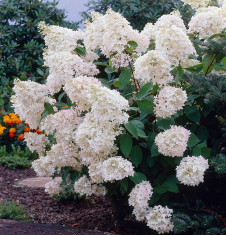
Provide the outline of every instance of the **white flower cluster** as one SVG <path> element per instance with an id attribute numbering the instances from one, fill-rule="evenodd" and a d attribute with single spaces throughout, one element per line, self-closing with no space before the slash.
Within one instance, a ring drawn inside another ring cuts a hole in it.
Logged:
<path id="1" fill-rule="evenodd" d="M 82 159 L 87 165 L 94 163 L 100 162 L 106 159 L 116 152 L 117 148 L 115 146 L 114 142 L 116 138 L 121 132 L 119 125 L 128 122 L 128 115 L 123 111 L 128 109 L 128 101 L 123 97 L 122 97 L 118 91 L 112 90 L 102 86 L 100 87 L 94 84 L 89 85 L 90 91 L 87 96 L 90 103 L 92 103 L 91 111 L 85 116 L 83 123 L 79 126 L 75 137 L 77 143 L 81 149 L 81 153 Z"/>
<path id="2" fill-rule="evenodd" d="M 44 65 L 50 68 L 49 69 L 50 74 L 47 79 L 47 86 L 52 95 L 60 90 L 61 86 L 65 84 L 67 80 L 76 76 L 85 75 L 90 75 L 92 76 L 98 74 L 98 70 L 95 65 L 91 62 L 86 62 L 79 56 L 70 52 L 65 51 L 61 52 L 54 52 L 50 51 L 50 52 L 44 54 L 44 61 L 45 59 Z"/>
<path id="3" fill-rule="evenodd" d="M 128 41 L 135 41 L 138 45 L 135 51 L 135 55 L 137 53 L 145 52 L 149 45 L 149 38 L 145 34 L 141 34 L 136 30 L 131 27 L 129 23 L 121 14 L 117 13 L 110 9 L 109 8 L 104 16 L 96 12 L 91 13 L 92 22 L 86 22 L 85 29 L 85 34 L 84 41 L 85 47 L 89 50 L 95 50 L 100 48 L 103 54 L 108 58 L 112 57 L 112 62 L 115 67 L 124 67 L 128 65 L 130 59 L 128 55 L 124 51 L 128 46 Z"/>
<path id="4" fill-rule="evenodd" d="M 202 8 L 198 10 L 189 23 L 189 32 L 192 33 L 198 33 L 200 39 L 201 38 L 202 39 L 210 37 L 211 35 L 219 33 L 225 28 L 226 24 L 225 16 L 223 14 L 223 8 L 213 7 L 209 7 L 207 8 Z"/>
<path id="5" fill-rule="evenodd" d="M 20 117 L 20 119 L 24 121 L 29 123 L 30 127 L 33 129 L 37 129 L 39 123 L 41 118 L 41 116 L 44 110 L 44 103 L 47 102 L 52 102 L 48 96 L 49 94 L 46 85 L 42 85 L 38 83 L 30 81 L 21 81 L 17 79 L 14 80 L 14 85 L 13 90 L 16 94 L 11 97 L 11 102 L 13 107 L 15 111 Z"/>
<path id="6" fill-rule="evenodd" d="M 167 208 L 169 207 L 163 207 L 159 205 L 157 206 L 152 207 L 149 212 L 146 216 L 147 226 L 154 230 L 155 230 L 160 234 L 168 233 L 173 230 L 173 223 L 171 222 L 171 218 L 173 211 L 174 210 Z"/>
<path id="7" fill-rule="evenodd" d="M 99 87 L 101 86 L 101 82 L 97 79 L 93 77 L 81 76 L 74 78 L 69 78 L 66 82 L 64 89 L 71 101 L 77 105 L 79 110 L 82 111 L 87 111 L 91 108 L 92 104 L 92 102 L 88 99 L 89 89 L 90 91 L 89 84 L 94 84 L 98 86 Z"/>
<path id="8" fill-rule="evenodd" d="M 85 176 L 84 176 L 80 178 L 74 183 L 74 191 L 77 193 L 81 195 L 90 196 L 94 194 L 95 195 L 105 195 L 106 193 L 107 192 L 105 187 L 103 186 L 99 186 L 99 185 L 94 183 Z"/>
<path id="9" fill-rule="evenodd" d="M 179 181 L 183 184 L 191 186 L 196 186 L 200 183 L 204 181 L 204 175 L 205 171 L 209 168 L 208 162 L 209 161 L 201 156 L 195 157 L 197 156 L 188 156 L 184 158 L 183 158 L 178 166 L 177 165 L 176 171 L 176 175 Z"/>
<path id="10" fill-rule="evenodd" d="M 55 171 L 55 166 L 51 160 L 47 157 L 43 156 L 39 156 L 39 159 L 36 160 L 32 162 L 32 167 L 38 176 L 43 177 L 49 177 L 53 176 L 53 175 Z"/>
<path id="11" fill-rule="evenodd" d="M 169 61 L 171 65 L 178 66 L 181 60 L 182 61 L 187 61 L 188 58 L 191 54 L 196 55 L 196 51 L 188 37 L 185 31 L 181 28 L 174 25 L 164 24 L 156 33 L 156 50 L 161 52 L 165 55 L 167 60 Z"/>
<path id="12" fill-rule="evenodd" d="M 62 180 L 60 177 L 56 177 L 55 179 L 45 184 L 45 192 L 46 192 L 50 195 L 59 195 L 59 194 L 62 190 L 61 184 Z"/>
<path id="13" fill-rule="evenodd" d="M 171 126 L 171 128 L 167 130 L 162 133 L 159 133 L 155 138 L 155 142 L 158 147 L 158 151 L 162 154 L 166 156 L 170 156 L 173 157 L 177 156 L 178 157 L 182 157 L 187 147 L 187 143 L 190 135 L 191 134 L 190 131 L 182 127 L 178 126 Z"/>
<path id="14" fill-rule="evenodd" d="M 139 57 L 134 64 L 135 72 L 135 76 L 137 79 L 141 79 L 141 84 L 144 84 L 151 81 L 153 82 L 153 84 L 165 85 L 174 79 L 170 72 L 171 68 L 171 65 L 164 55 L 159 51 L 151 50 L 153 51 L 148 51 L 147 53 L 142 56 Z"/>
<path id="15" fill-rule="evenodd" d="M 149 206 L 148 203 L 153 193 L 153 189 L 151 185 L 148 181 L 142 181 L 142 182 L 138 184 L 134 187 L 129 195 L 129 199 L 128 202 L 130 206 L 134 207 L 133 212 L 133 213 L 138 221 L 143 221 L 145 218 L 146 213 Z"/>
<path id="16" fill-rule="evenodd" d="M 74 131 L 82 121 L 82 118 L 78 116 L 78 111 L 75 109 L 70 109 L 62 110 L 54 114 L 50 114 L 48 115 L 41 121 L 40 126 L 41 130 L 46 130 L 44 131 L 48 134 L 54 134 L 55 132 L 55 137 L 57 141 L 65 141 L 70 142 L 74 139 L 73 138 Z"/>
<path id="17" fill-rule="evenodd" d="M 44 38 L 45 44 L 48 48 L 48 50 L 53 51 L 72 51 L 76 48 L 78 44 L 77 43 L 78 40 L 83 38 L 83 32 L 79 30 L 78 31 L 74 31 L 70 29 L 53 25 L 49 26 L 44 23 L 45 22 L 40 22 L 38 26 L 40 30 L 40 33 L 44 35 Z"/>
<path id="18" fill-rule="evenodd" d="M 211 2 L 211 0 L 183 0 L 181 1 L 185 3 L 183 4 L 189 4 L 192 8 L 196 8 L 195 9 L 200 7 L 204 7 L 208 6 Z"/>
<path id="19" fill-rule="evenodd" d="M 133 167 L 131 162 L 125 159 L 120 156 L 115 156 L 117 157 L 112 157 L 106 160 L 102 163 L 102 176 L 105 182 L 109 181 L 120 180 L 121 180 L 130 176 L 134 176 L 134 172 Z"/>
<path id="20" fill-rule="evenodd" d="M 49 144 L 49 140 L 48 139 L 45 135 L 41 134 L 37 134 L 36 132 L 27 132 L 24 134 L 24 138 L 26 142 L 27 146 L 30 150 L 32 152 L 36 151 L 39 155 L 42 155 L 45 151 L 46 145 Z"/>
<path id="21" fill-rule="evenodd" d="M 177 111 L 182 109 L 184 105 L 187 100 L 187 96 L 185 90 L 184 92 L 181 88 L 169 87 L 171 86 L 166 86 L 162 89 L 161 89 L 158 95 L 154 97 L 154 105 L 155 103 L 154 112 L 156 116 L 156 117 L 160 117 L 164 118 L 169 117 L 177 112 Z"/>

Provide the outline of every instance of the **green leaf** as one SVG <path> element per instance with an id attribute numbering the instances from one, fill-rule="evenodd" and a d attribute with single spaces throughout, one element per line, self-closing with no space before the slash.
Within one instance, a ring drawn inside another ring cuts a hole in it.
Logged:
<path id="1" fill-rule="evenodd" d="M 78 55 L 82 56 L 86 56 L 86 49 L 82 47 L 76 47 L 75 51 Z"/>
<path id="2" fill-rule="evenodd" d="M 204 126 L 199 126 L 197 130 L 197 137 L 202 141 L 204 141 L 208 139 L 209 134 L 208 129 Z"/>
<path id="3" fill-rule="evenodd" d="M 137 140 L 138 138 L 138 133 L 136 128 L 132 123 L 128 122 L 129 123 L 125 124 L 125 126 L 128 132 L 132 134 L 132 136 L 136 138 Z"/>
<path id="4" fill-rule="evenodd" d="M 154 188 L 155 192 L 156 192 L 161 195 L 162 194 L 166 193 L 168 191 L 169 187 L 168 185 L 159 185 Z"/>
<path id="5" fill-rule="evenodd" d="M 120 190 L 122 195 L 123 195 L 127 192 L 128 188 L 128 180 L 129 179 L 125 178 L 124 179 L 120 181 Z"/>
<path id="6" fill-rule="evenodd" d="M 142 138 L 147 138 L 146 134 L 145 133 L 142 129 L 137 129 L 138 136 Z"/>
<path id="7" fill-rule="evenodd" d="M 46 102 L 45 101 L 44 106 L 45 110 L 49 113 L 47 114 L 54 114 L 55 113 L 53 107 L 50 103 Z"/>
<path id="8" fill-rule="evenodd" d="M 202 148 L 201 149 L 201 154 L 204 158 L 208 158 L 210 156 L 211 150 L 210 148 L 204 147 Z"/>
<path id="9" fill-rule="evenodd" d="M 94 64 L 99 66 L 103 66 L 107 67 L 109 65 L 105 62 L 100 62 L 96 61 L 98 62 L 94 62 Z"/>
<path id="10" fill-rule="evenodd" d="M 128 83 L 132 75 L 132 71 L 130 69 L 124 68 L 123 73 L 122 71 L 119 77 L 120 85 L 120 87 L 118 88 L 123 89 L 124 89 Z"/>
<path id="11" fill-rule="evenodd" d="M 3 105 L 4 104 L 4 100 L 0 97 L 0 105 Z"/>
<path id="12" fill-rule="evenodd" d="M 156 83 L 153 87 L 152 92 L 151 92 L 154 96 L 159 88 L 159 85 Z"/>
<path id="13" fill-rule="evenodd" d="M 133 146 L 133 147 L 130 155 L 132 163 L 137 167 L 138 167 L 138 166 L 141 162 L 143 157 L 142 150 L 138 145 L 137 145 Z"/>
<path id="14" fill-rule="evenodd" d="M 152 148 L 152 146 L 154 143 L 155 138 L 157 134 L 153 132 L 151 132 L 148 136 L 148 148 L 150 152 Z"/>
<path id="15" fill-rule="evenodd" d="M 158 151 L 158 146 L 154 143 L 151 148 L 151 156 L 154 157 L 160 155 L 160 153 Z"/>
<path id="16" fill-rule="evenodd" d="M 141 121 L 133 119 L 134 120 L 130 120 L 130 124 L 131 123 L 138 129 L 144 129 L 144 125 Z"/>
<path id="17" fill-rule="evenodd" d="M 147 163 L 150 168 L 153 167 L 156 161 L 156 158 L 149 156 L 148 155 L 147 162 Z"/>
<path id="18" fill-rule="evenodd" d="M 60 94 L 58 98 L 58 101 L 61 102 L 61 100 L 66 93 L 67 92 L 64 92 Z"/>
<path id="19" fill-rule="evenodd" d="M 109 66 L 105 68 L 105 72 L 108 74 L 114 73 L 115 71 L 113 67 L 111 66 Z"/>
<path id="20" fill-rule="evenodd" d="M 195 134 L 191 133 L 191 134 L 188 141 L 188 147 L 192 147 L 198 144 L 200 141 Z"/>
<path id="21" fill-rule="evenodd" d="M 127 158 L 130 153 L 132 149 L 132 138 L 129 134 L 125 134 L 121 136 L 120 141 L 120 149 L 125 156 L 126 156 Z"/>
<path id="22" fill-rule="evenodd" d="M 175 123 L 173 119 L 169 118 L 164 118 L 166 119 L 159 118 L 157 122 L 158 128 L 164 130 L 169 129 L 171 125 L 174 125 Z"/>
<path id="23" fill-rule="evenodd" d="M 143 115 L 152 114 L 154 109 L 154 105 L 152 101 L 146 100 L 141 100 L 143 101 L 138 101 L 137 103 L 140 110 Z"/>
<path id="24" fill-rule="evenodd" d="M 175 78 L 176 85 L 177 83 L 178 85 L 178 82 L 182 80 L 183 74 L 183 69 L 181 65 L 180 64 L 177 68 L 177 74 Z"/>
<path id="25" fill-rule="evenodd" d="M 199 110 L 196 108 L 192 106 L 186 106 L 185 109 L 185 113 L 187 117 L 191 120 L 195 122 L 200 122 L 201 115 L 200 114 Z"/>
<path id="26" fill-rule="evenodd" d="M 194 156 L 198 156 L 202 155 L 202 148 L 208 147 L 206 146 L 206 142 L 204 142 L 202 143 L 197 145 L 193 148 L 192 155 Z"/>
<path id="27" fill-rule="evenodd" d="M 226 66 L 226 57 L 224 57 L 222 61 L 224 65 L 225 68 Z"/>
<path id="28" fill-rule="evenodd" d="M 38 74 L 42 76 L 44 76 L 44 75 L 43 71 L 39 68 L 38 67 L 37 72 Z"/>
<path id="29" fill-rule="evenodd" d="M 148 94 L 152 88 L 152 83 L 150 82 L 148 83 L 146 83 L 139 91 L 137 95 L 137 100 L 139 100 L 143 98 L 148 95 Z"/>
<path id="30" fill-rule="evenodd" d="M 128 41 L 128 45 L 130 45 L 132 49 L 136 49 L 138 45 L 135 41 Z"/>
<path id="31" fill-rule="evenodd" d="M 145 181 L 147 180 L 146 176 L 142 173 L 138 172 L 136 172 L 135 171 L 134 176 L 130 176 L 130 178 L 135 184 L 139 184 L 140 182 Z"/>
<path id="32" fill-rule="evenodd" d="M 159 201 L 160 197 L 158 193 L 156 192 L 154 192 L 149 201 L 149 205 L 152 205 Z"/>

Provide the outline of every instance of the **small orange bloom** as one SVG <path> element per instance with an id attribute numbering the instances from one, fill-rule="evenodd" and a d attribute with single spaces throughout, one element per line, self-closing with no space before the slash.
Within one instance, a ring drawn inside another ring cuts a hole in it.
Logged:
<path id="1" fill-rule="evenodd" d="M 24 132 L 30 132 L 30 128 L 29 127 L 25 127 L 24 130 Z"/>
<path id="2" fill-rule="evenodd" d="M 9 138 L 14 138 L 15 137 L 15 133 L 10 133 L 9 136 Z"/>
<path id="3" fill-rule="evenodd" d="M 10 119 L 7 123 L 8 125 L 12 125 L 13 124 L 13 120 Z"/>
<path id="4" fill-rule="evenodd" d="M 37 129 L 36 132 L 37 134 L 41 134 L 42 131 L 39 129 Z"/>
<path id="5" fill-rule="evenodd" d="M 20 134 L 17 139 L 17 141 L 20 141 L 24 139 L 24 134 Z"/>
<path id="6" fill-rule="evenodd" d="M 9 133 L 16 133 L 16 128 L 10 128 L 9 131 Z"/>
<path id="7" fill-rule="evenodd" d="M 26 121 L 25 124 L 26 125 L 28 126 L 29 125 Z"/>

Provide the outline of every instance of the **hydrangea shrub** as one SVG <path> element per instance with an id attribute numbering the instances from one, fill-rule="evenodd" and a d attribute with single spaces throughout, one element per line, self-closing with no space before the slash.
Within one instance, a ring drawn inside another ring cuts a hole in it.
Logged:
<path id="1" fill-rule="evenodd" d="M 191 27 L 187 30 L 181 18 L 173 14 L 160 17 L 156 24 L 146 26 L 142 32 L 133 29 L 124 17 L 110 9 L 103 15 L 94 11 L 91 15 L 91 21 L 86 22 L 84 31 L 74 31 L 56 26 L 48 26 L 43 22 L 39 23 L 40 31 L 44 36 L 46 47 L 44 54 L 45 65 L 49 68 L 50 73 L 45 84 L 41 85 L 30 81 L 15 81 L 14 90 L 15 94 L 12 98 L 13 107 L 23 120 L 30 123 L 31 128 L 38 128 L 42 131 L 41 135 L 31 134 L 25 134 L 25 140 L 31 148 L 39 153 L 40 158 L 33 162 L 33 167 L 39 176 L 51 176 L 55 179 L 46 185 L 46 191 L 52 195 L 60 194 L 62 190 L 68 190 L 84 196 L 97 195 L 106 195 L 117 201 L 122 206 L 128 204 L 137 220 L 145 222 L 147 226 L 161 234 L 169 232 L 173 230 L 174 225 L 172 219 L 173 209 L 167 206 L 168 199 L 179 192 L 178 184 L 196 186 L 203 182 L 205 172 L 208 168 L 208 158 L 210 151 L 205 140 L 200 140 L 194 133 L 191 126 L 196 123 L 200 123 L 202 109 L 196 104 L 191 85 L 182 79 L 184 71 L 190 71 L 201 64 L 199 52 L 191 39 L 195 37 L 205 38 L 212 34 L 220 34 L 223 28 L 218 26 L 218 21 L 214 17 L 209 28 L 209 15 L 202 15 L 202 21 L 198 20 L 196 24 L 192 24 L 201 12 L 210 12 L 221 21 L 225 23 L 224 7 L 209 7 L 199 9 L 191 21 Z M 206 74 L 211 71 L 212 61 L 205 61 L 204 70 Z M 58 174 L 63 179 L 55 178 Z M 194 33 L 188 37 L 187 32 Z M 223 63 L 221 57 L 218 64 Z"/>

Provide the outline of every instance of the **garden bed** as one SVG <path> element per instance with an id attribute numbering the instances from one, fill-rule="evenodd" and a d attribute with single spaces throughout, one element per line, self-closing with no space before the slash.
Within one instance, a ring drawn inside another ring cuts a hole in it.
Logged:
<path id="1" fill-rule="evenodd" d="M 92 196 L 88 199 L 79 201 L 64 201 L 58 202 L 45 193 L 44 188 L 28 187 L 24 187 L 18 186 L 18 182 L 24 179 L 36 176 L 32 168 L 26 169 L 11 170 L 0 165 L 0 200 L 11 199 L 20 204 L 24 205 L 27 211 L 32 217 L 31 222 L 40 224 L 59 225 L 65 226 L 69 232 L 71 228 L 90 230 L 109 232 L 116 234 L 151 234 L 143 231 L 143 225 L 130 220 L 120 225 L 120 230 L 113 220 L 113 209 L 110 201 L 103 197 Z M 36 229 L 39 227 L 32 227 L 25 224 L 23 228 Z M 48 228 L 46 227 L 42 228 L 48 230 L 51 226 Z M 155 235 L 155 232 L 151 233 Z"/>

